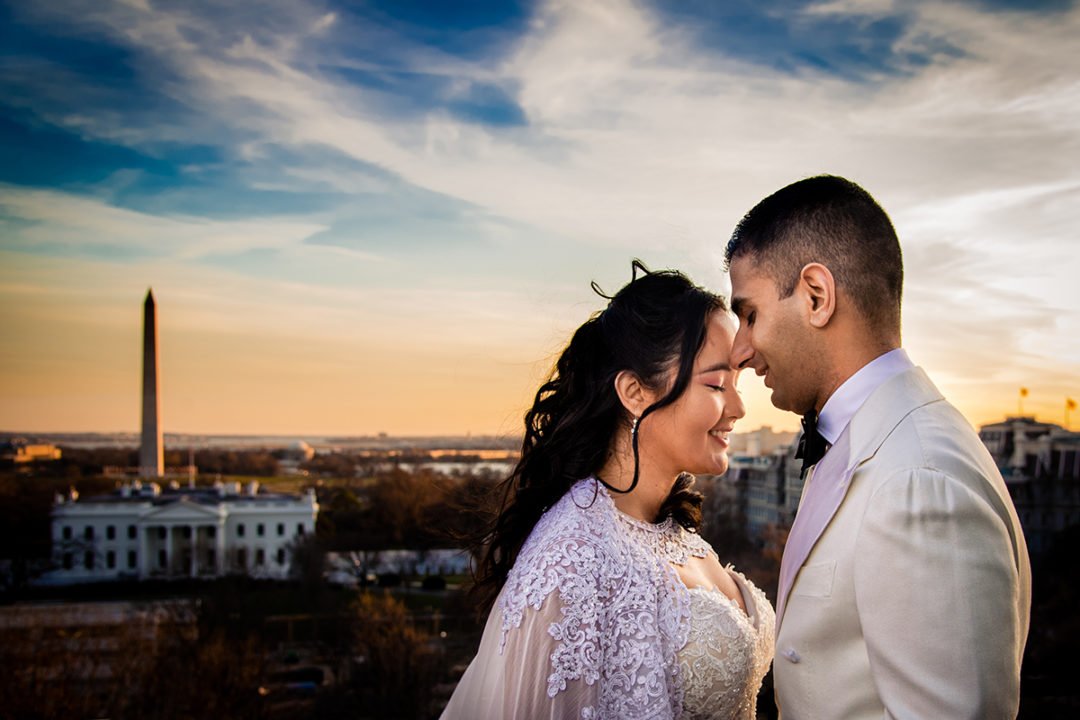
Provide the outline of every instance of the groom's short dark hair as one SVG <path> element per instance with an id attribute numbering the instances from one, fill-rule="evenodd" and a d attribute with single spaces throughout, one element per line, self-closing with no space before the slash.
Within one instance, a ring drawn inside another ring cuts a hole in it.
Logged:
<path id="1" fill-rule="evenodd" d="M 823 175 L 805 179 L 784 187 L 751 209 L 737 226 L 726 248 L 725 261 L 729 268 L 734 260 L 745 256 L 753 261 L 755 268 L 773 278 L 779 289 L 781 298 L 787 297 L 795 290 L 802 267 L 811 262 L 824 264 L 873 329 L 899 330 L 903 274 L 902 256 L 896 233 L 888 216 L 871 195 L 858 185 L 841 177 Z"/>

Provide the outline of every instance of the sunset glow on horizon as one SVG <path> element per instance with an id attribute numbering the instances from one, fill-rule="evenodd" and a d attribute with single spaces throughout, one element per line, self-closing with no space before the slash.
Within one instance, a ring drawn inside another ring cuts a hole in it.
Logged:
<path id="1" fill-rule="evenodd" d="M 655 269 L 675 267 L 716 292 L 730 292 L 721 254 L 734 225 L 758 200 L 798 178 L 828 172 L 854 179 L 878 199 L 895 223 L 905 258 L 904 347 L 974 425 L 991 422 L 1022 411 L 1063 425 L 1066 398 L 1080 399 L 1080 164 L 1080 75 L 1074 66 L 1080 7 L 1071 2 L 791 0 L 768 10 L 756 3 L 550 2 L 480 3 L 467 10 L 426 2 L 256 2 L 225 8 L 213 3 L 74 1 L 63 6 L 15 1 L 0 12 L 0 307 L 0 430 L 20 432 L 135 432 L 139 429 L 142 302 L 153 287 L 159 321 L 163 429 L 168 433 L 279 435 L 519 435 L 525 410 L 573 330 L 606 302 L 589 289 L 593 279 L 610 294 L 629 281 L 632 257 Z M 798 428 L 798 417 L 773 409 L 761 380 L 746 372 L 739 381 L 749 411 L 736 430 Z"/>

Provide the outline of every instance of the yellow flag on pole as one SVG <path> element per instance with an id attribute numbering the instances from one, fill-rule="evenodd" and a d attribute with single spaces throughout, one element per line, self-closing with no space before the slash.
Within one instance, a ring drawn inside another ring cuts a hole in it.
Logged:
<path id="1" fill-rule="evenodd" d="M 1020 387 L 1019 392 L 1021 397 L 1027 397 L 1028 395 L 1028 388 L 1024 387 Z"/>

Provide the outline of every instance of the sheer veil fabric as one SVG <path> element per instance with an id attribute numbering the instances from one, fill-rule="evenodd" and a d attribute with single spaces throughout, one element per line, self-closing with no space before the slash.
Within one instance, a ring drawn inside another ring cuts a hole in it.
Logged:
<path id="1" fill-rule="evenodd" d="M 461 679 L 442 717 L 446 720 L 473 718 L 568 718 L 595 719 L 754 718 L 756 695 L 773 656 L 773 611 L 762 592 L 729 568 L 742 593 L 747 613 L 718 589 L 686 588 L 673 567 L 713 552 L 706 541 L 669 519 L 653 525 L 620 513 L 599 481 L 588 479 L 579 482 L 541 518 L 525 543 L 487 621 L 478 653 Z"/>

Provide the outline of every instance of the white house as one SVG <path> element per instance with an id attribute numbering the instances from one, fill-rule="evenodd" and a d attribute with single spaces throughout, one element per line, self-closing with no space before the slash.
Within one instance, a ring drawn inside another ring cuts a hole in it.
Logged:
<path id="1" fill-rule="evenodd" d="M 257 481 L 242 488 L 240 483 L 220 484 L 205 488 L 162 488 L 156 483 L 133 481 L 106 495 L 81 498 L 74 491 L 67 497 L 57 495 L 52 514 L 53 556 L 58 568 L 43 579 L 47 582 L 61 583 L 129 579 L 213 577 L 231 573 L 245 573 L 255 577 L 284 579 L 288 574 L 291 548 L 298 538 L 314 531 L 318 507 L 313 490 L 301 495 L 260 492 Z"/>

